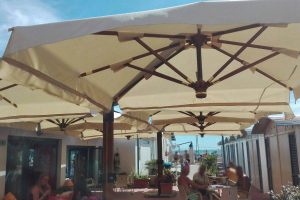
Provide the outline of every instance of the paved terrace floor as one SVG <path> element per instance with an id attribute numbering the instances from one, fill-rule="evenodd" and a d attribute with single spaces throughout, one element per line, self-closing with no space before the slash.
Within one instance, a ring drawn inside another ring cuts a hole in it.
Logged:
<path id="1" fill-rule="evenodd" d="M 167 200 L 165 199 L 174 200 L 181 200 L 178 192 L 178 188 L 174 186 L 173 189 L 176 194 L 176 196 L 175 197 L 165 198 L 147 198 L 143 195 L 147 192 L 154 192 L 158 190 L 152 189 L 146 189 L 148 188 L 141 189 L 127 190 L 119 192 L 120 191 L 114 192 L 114 193 L 111 199 L 116 200 L 139 200 L 143 199 L 150 200 Z M 100 193 L 95 193 L 96 196 L 99 197 L 103 194 Z"/>

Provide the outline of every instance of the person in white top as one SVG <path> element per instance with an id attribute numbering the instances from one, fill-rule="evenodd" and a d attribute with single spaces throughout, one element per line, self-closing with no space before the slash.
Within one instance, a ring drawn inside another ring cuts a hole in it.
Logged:
<path id="1" fill-rule="evenodd" d="M 207 177 L 206 171 L 206 167 L 205 165 L 201 165 L 199 168 L 198 172 L 196 172 L 193 176 L 193 181 L 198 184 L 204 187 L 202 188 L 204 189 L 199 189 L 199 191 L 203 194 L 201 195 L 205 195 L 207 194 L 207 190 L 206 190 L 208 187 L 210 183 L 209 182 L 208 175 Z"/>

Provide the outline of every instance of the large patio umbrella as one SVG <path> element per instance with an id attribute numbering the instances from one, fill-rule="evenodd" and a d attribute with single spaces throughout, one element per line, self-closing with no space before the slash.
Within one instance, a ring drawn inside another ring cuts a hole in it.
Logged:
<path id="1" fill-rule="evenodd" d="M 266 2 L 257 1 L 213 2 L 199 3 L 168 9 L 123 15 L 24 27 L 12 27 L 12 34 L 1 63 L 1 78 L 33 88 L 37 88 L 74 103 L 100 109 L 110 109 L 112 102 L 118 102 L 123 107 L 159 107 L 192 104 L 218 103 L 220 106 L 228 104 L 249 106 L 254 108 L 262 106 L 268 107 L 276 105 L 286 105 L 289 101 L 290 90 L 295 91 L 295 97 L 299 98 L 299 82 L 297 78 L 300 72 L 298 68 L 299 42 L 297 35 L 299 31 L 299 15 L 297 11 L 299 7 L 299 1 L 284 1 Z M 290 12 L 277 12 L 279 11 L 288 10 Z"/>
<path id="2" fill-rule="evenodd" d="M 50 94 L 70 102 L 93 109 L 104 110 L 104 119 L 107 119 L 103 132 L 112 133 L 112 116 L 111 112 L 112 104 L 118 102 L 122 108 L 138 107 L 140 110 L 170 108 L 183 111 L 198 110 L 198 106 L 210 106 L 208 112 L 225 111 L 224 106 L 231 106 L 236 111 L 250 110 L 252 112 L 291 112 L 288 105 L 290 91 L 294 92 L 296 98 L 300 97 L 299 64 L 299 47 L 300 41 L 297 36 L 300 30 L 300 16 L 299 12 L 300 2 L 289 0 L 287 1 L 252 1 L 206 2 L 155 11 L 57 23 L 25 27 L 13 27 L 9 43 L 0 64 L 0 78 L 34 89 L 40 89 Z M 218 105 L 219 109 L 211 108 Z"/>

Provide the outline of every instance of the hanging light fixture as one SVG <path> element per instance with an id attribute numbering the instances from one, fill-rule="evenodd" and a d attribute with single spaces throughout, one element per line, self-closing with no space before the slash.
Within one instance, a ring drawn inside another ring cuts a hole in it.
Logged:
<path id="1" fill-rule="evenodd" d="M 171 141 L 176 141 L 176 138 L 174 132 L 172 132 L 171 135 Z"/>
<path id="2" fill-rule="evenodd" d="M 127 140 L 130 140 L 132 136 L 133 135 L 129 135 L 125 136 Z"/>
<path id="3" fill-rule="evenodd" d="M 41 127 L 41 122 L 43 121 L 40 121 L 37 125 L 35 129 L 35 132 L 37 136 L 39 136 L 43 135 L 43 133 Z"/>

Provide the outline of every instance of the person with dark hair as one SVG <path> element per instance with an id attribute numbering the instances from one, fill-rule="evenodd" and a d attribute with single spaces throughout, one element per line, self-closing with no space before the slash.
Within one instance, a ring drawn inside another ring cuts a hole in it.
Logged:
<path id="1" fill-rule="evenodd" d="M 88 189 L 85 177 L 83 176 L 85 175 L 81 175 L 79 181 L 75 183 L 74 191 L 73 200 L 79 200 L 86 199 L 91 195 L 91 191 Z"/>
<path id="2" fill-rule="evenodd" d="M 44 174 L 42 174 L 39 178 L 37 184 L 34 186 L 33 187 L 31 191 L 30 198 L 32 200 L 44 200 L 48 199 L 48 198 L 51 193 L 51 187 L 48 182 L 49 182 L 49 176 Z"/>
<path id="3" fill-rule="evenodd" d="M 236 173 L 236 168 L 233 162 L 229 162 L 228 167 L 226 172 L 226 176 L 228 177 L 229 184 L 231 185 L 235 185 L 238 179 L 237 172 Z"/>
<path id="4" fill-rule="evenodd" d="M 241 166 L 238 166 L 236 169 L 237 176 L 238 178 L 236 183 L 237 189 L 238 187 L 238 192 L 239 196 L 243 197 L 247 197 L 248 195 L 249 190 L 251 185 L 250 182 L 249 178 L 248 177 L 244 175 L 243 170 Z"/>

